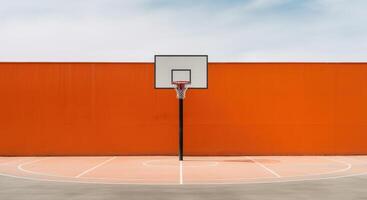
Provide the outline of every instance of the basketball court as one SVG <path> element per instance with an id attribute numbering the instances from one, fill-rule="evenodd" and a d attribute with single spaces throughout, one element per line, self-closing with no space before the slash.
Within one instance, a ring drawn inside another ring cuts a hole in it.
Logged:
<path id="1" fill-rule="evenodd" d="M 183 185 L 206 184 L 253 184 L 270 183 L 274 184 L 288 182 L 316 181 L 326 179 L 336 179 L 348 177 L 355 177 L 367 174 L 367 156 L 301 156 L 297 157 L 291 156 L 233 156 L 211 157 L 189 157 L 183 162 L 177 161 L 177 157 L 169 156 L 109 156 L 104 157 L 1 157 L 0 170 L 2 176 L 28 180 L 54 182 L 96 184 L 123 184 L 146 185 Z"/>
<path id="2" fill-rule="evenodd" d="M 334 199 L 339 200 L 348 198 L 361 199 L 366 198 L 365 187 L 367 168 L 367 156 L 251 156 L 187 157 L 183 163 L 177 160 L 177 156 L 114 156 L 92 157 L 51 157 L 0 157 L 0 183 L 2 187 L 0 194 L 1 199 L 107 199 L 115 200 L 123 198 L 134 199 L 189 199 L 193 198 L 204 199 L 243 199 L 295 199 Z"/>
<path id="3" fill-rule="evenodd" d="M 0 200 L 367 200 L 367 25 L 367 1 L 327 0 L 234 0 L 230 1 L 128 0 L 0 0 Z"/>
<path id="4" fill-rule="evenodd" d="M 208 55 L 156 55 L 153 63 L 2 63 L 2 72 L 7 75 L 0 80 L 0 86 L 5 95 L 0 100 L 3 137 L 0 152 L 0 199 L 117 199 L 123 196 L 129 199 L 185 199 L 205 198 L 230 199 L 246 198 L 251 199 L 322 199 L 326 198 L 345 199 L 344 193 L 355 198 L 367 198 L 367 194 L 364 190 L 367 176 L 367 164 L 366 147 L 363 139 L 365 132 L 366 87 L 359 86 L 367 83 L 364 76 L 367 72 L 365 64 L 289 63 L 208 63 Z M 35 194 L 28 198 L 27 193 Z"/>

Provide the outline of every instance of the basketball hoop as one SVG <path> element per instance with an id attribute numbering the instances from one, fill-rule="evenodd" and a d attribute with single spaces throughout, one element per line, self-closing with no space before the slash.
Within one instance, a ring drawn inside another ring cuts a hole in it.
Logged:
<path id="1" fill-rule="evenodd" d="M 178 102 L 178 157 L 180 161 L 183 161 L 184 153 L 184 107 L 184 102 L 185 94 L 188 88 L 193 89 L 208 89 L 208 55 L 155 55 L 154 60 L 154 89 L 170 89 L 174 88 L 176 91 Z"/>
<path id="2" fill-rule="evenodd" d="M 175 81 L 171 83 L 175 86 L 175 88 L 176 92 L 178 100 L 179 99 L 183 99 L 185 98 L 185 94 L 188 88 L 187 86 L 191 84 L 190 83 L 189 81 Z"/>

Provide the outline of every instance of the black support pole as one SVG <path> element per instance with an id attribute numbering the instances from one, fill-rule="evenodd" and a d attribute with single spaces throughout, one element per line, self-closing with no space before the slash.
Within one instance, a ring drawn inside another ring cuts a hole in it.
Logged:
<path id="1" fill-rule="evenodd" d="M 180 98 L 179 101 L 179 160 L 182 161 L 183 159 L 183 99 Z"/>

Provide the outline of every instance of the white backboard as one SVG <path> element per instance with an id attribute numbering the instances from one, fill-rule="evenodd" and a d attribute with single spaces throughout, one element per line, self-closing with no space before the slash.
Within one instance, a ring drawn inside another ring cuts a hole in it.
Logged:
<path id="1" fill-rule="evenodd" d="M 188 85 L 188 88 L 197 89 L 208 89 L 208 55 L 156 55 L 155 58 L 154 70 L 155 82 L 155 89 L 165 89 L 174 88 L 171 81 L 190 81 L 191 85 Z"/>

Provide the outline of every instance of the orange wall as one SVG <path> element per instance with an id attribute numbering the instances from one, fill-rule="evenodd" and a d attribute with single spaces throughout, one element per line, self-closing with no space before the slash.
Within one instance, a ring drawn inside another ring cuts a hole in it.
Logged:
<path id="1" fill-rule="evenodd" d="M 347 154 L 367 154 L 367 64 L 287 63 L 209 63 L 209 90 L 189 90 L 185 102 L 185 150 L 187 154 L 196 155 L 223 154 L 270 155 Z M 153 64 L 149 63 L 0 63 L 0 155 L 168 155 L 175 155 L 177 150 L 177 102 L 174 90 L 153 90 Z"/>

